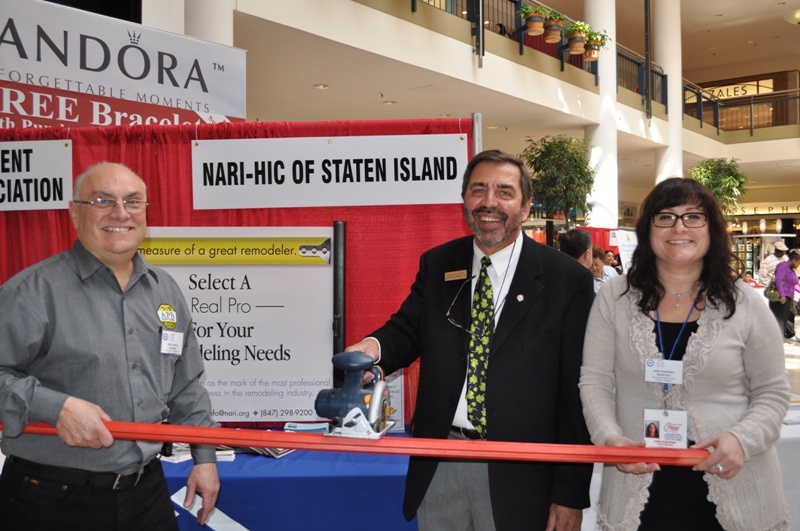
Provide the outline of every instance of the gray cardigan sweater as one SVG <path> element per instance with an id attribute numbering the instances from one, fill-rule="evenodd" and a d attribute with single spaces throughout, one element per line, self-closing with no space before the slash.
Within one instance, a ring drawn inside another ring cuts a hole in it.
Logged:
<path id="1" fill-rule="evenodd" d="M 717 517 L 724 529 L 747 531 L 789 529 L 789 515 L 783 493 L 780 466 L 774 444 L 780 435 L 781 424 L 788 407 L 790 389 L 785 373 L 783 345 L 776 321 L 762 297 L 751 287 L 739 282 L 736 312 L 730 319 L 724 320 L 725 309 L 705 308 L 698 322 L 698 330 L 690 339 L 683 360 L 683 385 L 672 385 L 673 408 L 688 411 L 688 437 L 696 441 L 725 430 L 737 437 L 745 452 L 744 468 L 733 478 L 726 480 L 710 474 L 703 475 L 709 486 L 709 498 L 717 505 Z M 637 293 L 622 294 L 627 286 L 626 277 L 620 276 L 606 283 L 596 297 L 590 315 L 584 345 L 583 364 L 579 383 L 585 418 L 594 444 L 602 446 L 609 435 L 622 435 L 639 442 L 643 437 L 643 409 L 662 407 L 663 384 L 644 382 L 645 358 L 662 358 L 656 346 L 653 320 L 637 307 Z M 652 474 L 633 475 L 620 472 L 612 465 L 604 466 L 598 513 L 598 528 L 613 531 L 636 530 L 639 524 L 639 516 L 647 500 Z"/>

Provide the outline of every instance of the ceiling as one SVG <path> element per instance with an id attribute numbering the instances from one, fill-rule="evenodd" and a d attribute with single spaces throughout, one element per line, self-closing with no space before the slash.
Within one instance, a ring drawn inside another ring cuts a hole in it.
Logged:
<path id="1" fill-rule="evenodd" d="M 234 46 L 248 50 L 247 78 L 247 121 L 304 121 L 433 118 L 443 116 L 468 117 L 474 112 L 480 112 L 483 120 L 483 146 L 518 153 L 523 149 L 526 136 L 540 137 L 561 132 L 582 138 L 585 121 L 467 82 L 255 17 L 236 13 L 234 19 Z M 682 51 L 684 72 L 737 72 L 727 78 L 767 72 L 754 71 L 761 64 L 782 64 L 781 70 L 800 70 L 800 26 L 787 23 L 782 17 L 800 8 L 800 0 L 681 0 L 682 18 Z M 648 192 L 655 180 L 654 145 L 622 132 L 618 139 L 619 183 Z M 754 182 L 747 188 L 776 193 L 774 201 L 786 199 L 777 189 L 800 184 L 800 152 L 785 160 L 742 164 L 741 168 Z M 617 42 L 636 52 L 644 54 L 644 0 L 617 0 Z M 550 0 L 549 4 L 574 19 L 583 19 L 583 0 Z M 702 159 L 688 154 L 684 158 L 684 172 Z M 317 90 L 312 87 L 320 82 L 331 86 L 329 90 Z M 387 100 L 397 101 L 397 105 L 384 105 Z"/>

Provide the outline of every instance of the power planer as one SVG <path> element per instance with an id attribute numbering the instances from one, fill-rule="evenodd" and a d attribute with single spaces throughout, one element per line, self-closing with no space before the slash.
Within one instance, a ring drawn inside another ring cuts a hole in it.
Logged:
<path id="1" fill-rule="evenodd" d="M 336 389 L 327 389 L 319 391 L 315 401 L 315 409 L 318 416 L 330 419 L 334 422 L 326 435 L 371 439 L 380 439 L 396 423 L 387 419 L 392 410 L 389 405 L 389 387 L 383 376 L 383 371 L 373 364 L 373 359 L 362 351 L 340 353 L 333 356 L 332 362 L 335 367 L 343 371 L 345 375 L 343 387 Z M 374 381 L 364 384 L 365 370 L 371 372 L 374 377 Z"/>

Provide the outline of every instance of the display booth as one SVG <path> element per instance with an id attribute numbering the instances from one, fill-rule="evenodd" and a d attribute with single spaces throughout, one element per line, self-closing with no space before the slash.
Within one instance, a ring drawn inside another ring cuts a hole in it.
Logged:
<path id="1" fill-rule="evenodd" d="M 195 210 L 193 206 L 192 185 L 192 143 L 203 140 L 276 138 L 462 134 L 471 158 L 471 119 L 432 119 L 400 121 L 348 121 L 344 122 L 204 124 L 200 125 L 81 128 L 0 129 L 0 142 L 43 140 L 69 140 L 72 144 L 73 179 L 84 169 L 98 162 L 109 161 L 124 163 L 145 180 L 148 192 L 148 225 L 152 227 L 279 227 L 330 226 L 336 221 L 346 222 L 345 316 L 344 345 L 352 344 L 385 322 L 407 295 L 417 270 L 420 253 L 432 247 L 470 232 L 461 216 L 460 204 L 358 206 L 358 197 L 353 197 L 352 206 L 290 208 L 264 208 Z M 0 242 L 5 250 L 0 257 L 0 284 L 21 270 L 53 254 L 69 249 L 76 238 L 67 210 L 26 210 L 22 211 L 0 211 Z M 413 409 L 416 370 L 413 366 L 407 373 L 406 423 Z"/>

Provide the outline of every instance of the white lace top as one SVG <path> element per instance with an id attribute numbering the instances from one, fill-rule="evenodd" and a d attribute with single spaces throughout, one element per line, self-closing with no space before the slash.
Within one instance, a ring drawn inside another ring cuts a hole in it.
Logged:
<path id="1" fill-rule="evenodd" d="M 780 436 L 781 424 L 788 407 L 790 389 L 785 373 L 782 337 L 772 314 L 759 293 L 740 282 L 736 311 L 730 319 L 724 320 L 725 308 L 715 309 L 709 306 L 702 312 L 696 333 L 690 337 L 683 360 L 683 385 L 672 385 L 673 408 L 687 411 L 689 420 L 688 438 L 696 441 L 726 430 L 737 437 L 745 452 L 745 466 L 734 478 L 727 480 L 708 474 L 704 476 L 709 486 L 709 497 L 717 506 L 717 517 L 724 529 L 747 531 L 789 529 L 789 516 L 783 494 L 780 469 L 774 443 Z M 580 387 L 585 418 L 594 444 L 602 445 L 609 435 L 621 435 L 641 441 L 644 408 L 662 408 L 663 385 L 644 381 L 645 358 L 662 358 L 656 344 L 652 318 L 640 312 L 637 293 L 622 294 L 627 286 L 625 275 L 613 279 L 599 292 L 591 310 L 585 341 Z M 652 474 L 625 474 L 610 465 L 604 467 L 598 514 L 598 529 L 621 531 L 637 529 L 641 512 L 647 499 Z"/>

